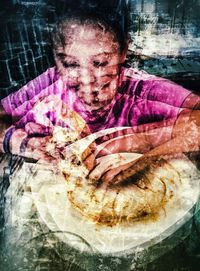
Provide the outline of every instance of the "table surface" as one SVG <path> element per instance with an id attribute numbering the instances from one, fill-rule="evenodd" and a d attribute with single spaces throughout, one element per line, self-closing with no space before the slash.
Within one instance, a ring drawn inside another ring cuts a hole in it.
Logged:
<path id="1" fill-rule="evenodd" d="M 9 206 L 11 212 L 16 199 L 12 194 L 12 202 L 8 204 L 10 197 L 9 189 L 13 174 L 20 170 L 24 162 L 22 157 L 6 154 L 0 155 L 0 157 L 0 218 L 1 227 L 0 235 L 1 239 L 0 260 L 1 271 L 24 270 L 73 270 L 79 271 L 84 270 L 89 270 L 93 271 L 100 270 L 110 271 L 115 270 L 154 270 L 158 271 L 179 270 L 199 270 L 200 262 L 200 215 L 198 212 L 193 223 L 192 234 L 188 237 L 176 247 L 171 250 L 161 257 L 143 266 L 135 261 L 135 266 L 126 265 L 126 262 L 121 259 L 113 258 L 106 258 L 101 255 L 97 257 L 93 257 L 93 266 L 89 265 L 88 269 L 84 268 L 87 259 L 84 253 L 77 256 L 76 252 L 71 250 L 66 244 L 60 242 L 56 236 L 44 225 L 40 223 L 37 213 L 33 213 L 29 220 L 22 223 L 14 224 L 15 217 L 12 217 L 13 224 L 7 220 L 8 210 L 5 210 L 5 206 Z M 25 192 L 20 190 L 20 193 Z"/>

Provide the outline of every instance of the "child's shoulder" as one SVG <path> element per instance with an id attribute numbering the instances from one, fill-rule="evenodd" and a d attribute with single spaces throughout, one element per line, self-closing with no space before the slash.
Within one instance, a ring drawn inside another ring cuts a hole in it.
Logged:
<path id="1" fill-rule="evenodd" d="M 134 95 L 143 97 L 143 98 L 147 96 L 150 89 L 155 88 L 160 88 L 160 86 L 163 82 L 164 79 L 147 73 L 147 72 L 133 68 L 128 68 L 124 67 L 121 69 L 120 76 L 120 92 L 124 94 L 132 96 Z"/>
<path id="2" fill-rule="evenodd" d="M 59 76 L 55 67 L 51 67 L 37 77 L 30 81 L 25 85 L 19 89 L 19 90 L 8 95 L 8 96 L 1 100 L 1 103 L 5 111 L 9 114 L 14 115 L 12 116 L 24 114 L 24 110 L 19 110 L 20 107 L 21 109 L 23 104 L 26 109 L 28 103 L 29 105 L 32 101 L 36 102 L 41 98 L 53 93 L 57 91 L 58 87 L 55 82 L 58 82 Z"/>
<path id="3" fill-rule="evenodd" d="M 131 68 L 123 67 L 121 70 L 121 75 L 122 81 L 131 80 L 154 80 L 152 79 L 156 80 L 158 77 L 154 75 L 148 73 L 143 70 L 139 70 L 135 68 Z"/>

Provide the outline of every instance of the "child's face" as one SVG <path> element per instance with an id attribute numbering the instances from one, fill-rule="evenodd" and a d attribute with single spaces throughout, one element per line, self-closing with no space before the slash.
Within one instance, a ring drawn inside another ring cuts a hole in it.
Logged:
<path id="1" fill-rule="evenodd" d="M 65 47 L 58 47 L 56 50 L 56 63 L 60 74 L 65 82 L 67 83 L 68 87 L 74 90 L 81 101 L 85 106 L 88 111 L 103 109 L 105 106 L 109 105 L 115 95 L 118 85 L 119 64 L 123 62 L 125 58 L 125 53 L 120 53 L 119 45 L 115 38 L 114 34 L 110 32 L 106 32 L 98 26 L 88 24 L 82 25 L 72 22 L 67 26 L 66 35 L 66 43 Z"/>

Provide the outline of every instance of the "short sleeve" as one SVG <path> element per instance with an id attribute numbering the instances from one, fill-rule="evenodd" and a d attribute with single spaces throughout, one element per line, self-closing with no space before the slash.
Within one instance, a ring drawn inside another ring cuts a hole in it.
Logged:
<path id="1" fill-rule="evenodd" d="M 131 126 L 135 126 L 150 123 L 161 121 L 168 119 L 173 119 L 175 120 L 179 114 L 181 109 L 168 104 L 157 101 L 153 101 L 141 99 L 138 99 L 137 101 L 131 109 L 130 111 L 129 120 Z"/>
<path id="2" fill-rule="evenodd" d="M 147 80 L 139 82 L 138 87 L 137 85 L 136 93 L 139 93 L 140 98 L 146 99 L 150 101 L 155 101 L 168 104 L 168 105 L 172 105 L 172 106 L 181 108 L 183 105 L 185 100 L 191 93 L 192 92 L 175 83 L 166 79 L 156 77 L 153 79 Z M 139 92 L 138 90 L 140 87 L 141 91 Z"/>
<path id="3" fill-rule="evenodd" d="M 1 100 L 1 103 L 6 113 L 10 115 L 20 117 L 27 113 L 36 101 L 50 92 L 54 91 L 55 93 L 55 88 L 51 87 L 56 81 L 57 80 L 57 76 L 56 72 L 55 67 L 51 67 L 53 68 L 50 68 L 45 72 L 34 79 L 17 91 L 13 93 Z"/>
<path id="4" fill-rule="evenodd" d="M 185 106 L 185 100 L 192 95 L 192 92 L 177 84 L 167 79 L 148 74 L 147 73 L 130 68 L 131 69 L 123 69 L 123 80 L 125 92 L 130 95 L 138 97 L 142 99 L 164 103 L 180 108 Z M 193 104 L 190 106 L 193 107 Z M 198 97 L 196 94 L 196 98 Z"/>

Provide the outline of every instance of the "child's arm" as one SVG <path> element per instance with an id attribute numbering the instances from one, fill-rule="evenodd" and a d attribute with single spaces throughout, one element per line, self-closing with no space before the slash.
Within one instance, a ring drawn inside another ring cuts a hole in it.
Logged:
<path id="1" fill-rule="evenodd" d="M 38 137 L 30 136 L 29 131 L 32 125 L 34 132 L 42 135 L 47 128 L 37 124 L 37 128 L 35 123 L 31 123 L 27 124 L 27 127 L 21 128 L 16 128 L 12 123 L 12 118 L 6 114 L 2 110 L 1 112 L 0 125 L 1 129 L 0 134 L 0 153 L 10 153 L 37 160 L 41 159 L 42 160 L 49 161 L 50 157 L 47 153 L 46 149 L 46 145 L 49 140 L 49 136 L 42 136 Z"/>
<path id="2" fill-rule="evenodd" d="M 200 110 L 188 111 L 186 112 L 182 112 L 176 120 L 172 119 L 163 122 L 150 124 L 148 130 L 148 124 L 138 127 L 138 131 L 134 128 L 128 130 L 127 134 L 114 138 L 108 141 L 108 144 L 105 144 L 104 149 L 99 152 L 96 156 L 101 156 L 113 153 L 124 152 L 138 152 L 145 154 L 135 162 L 128 164 L 116 169 L 114 169 L 103 176 L 106 181 L 115 178 L 116 175 L 121 174 L 119 179 L 123 179 L 123 175 L 125 176 L 132 175 L 141 170 L 154 160 L 162 158 L 168 158 L 180 156 L 181 157 L 183 153 L 199 152 L 200 148 Z"/>
<path id="3" fill-rule="evenodd" d="M 11 126 L 13 122 L 13 118 L 5 112 L 1 104 L 0 105 L 0 153 L 4 152 L 3 147 L 3 142 L 5 131 Z"/>
<path id="4" fill-rule="evenodd" d="M 7 130 L 2 133 L 2 152 L 8 152 L 37 160 L 43 160 L 48 161 L 55 158 L 59 159 L 57 144 L 64 140 L 63 144 L 66 144 L 82 136 L 86 135 L 90 132 L 85 122 L 77 113 L 73 111 L 56 95 L 50 95 L 42 100 L 35 104 L 35 106 L 14 125 L 11 125 Z M 48 150 L 48 148 L 51 144 L 51 150 Z M 60 130 L 64 133 L 59 133 Z M 49 152 L 49 151 L 51 151 L 51 156 Z"/>

